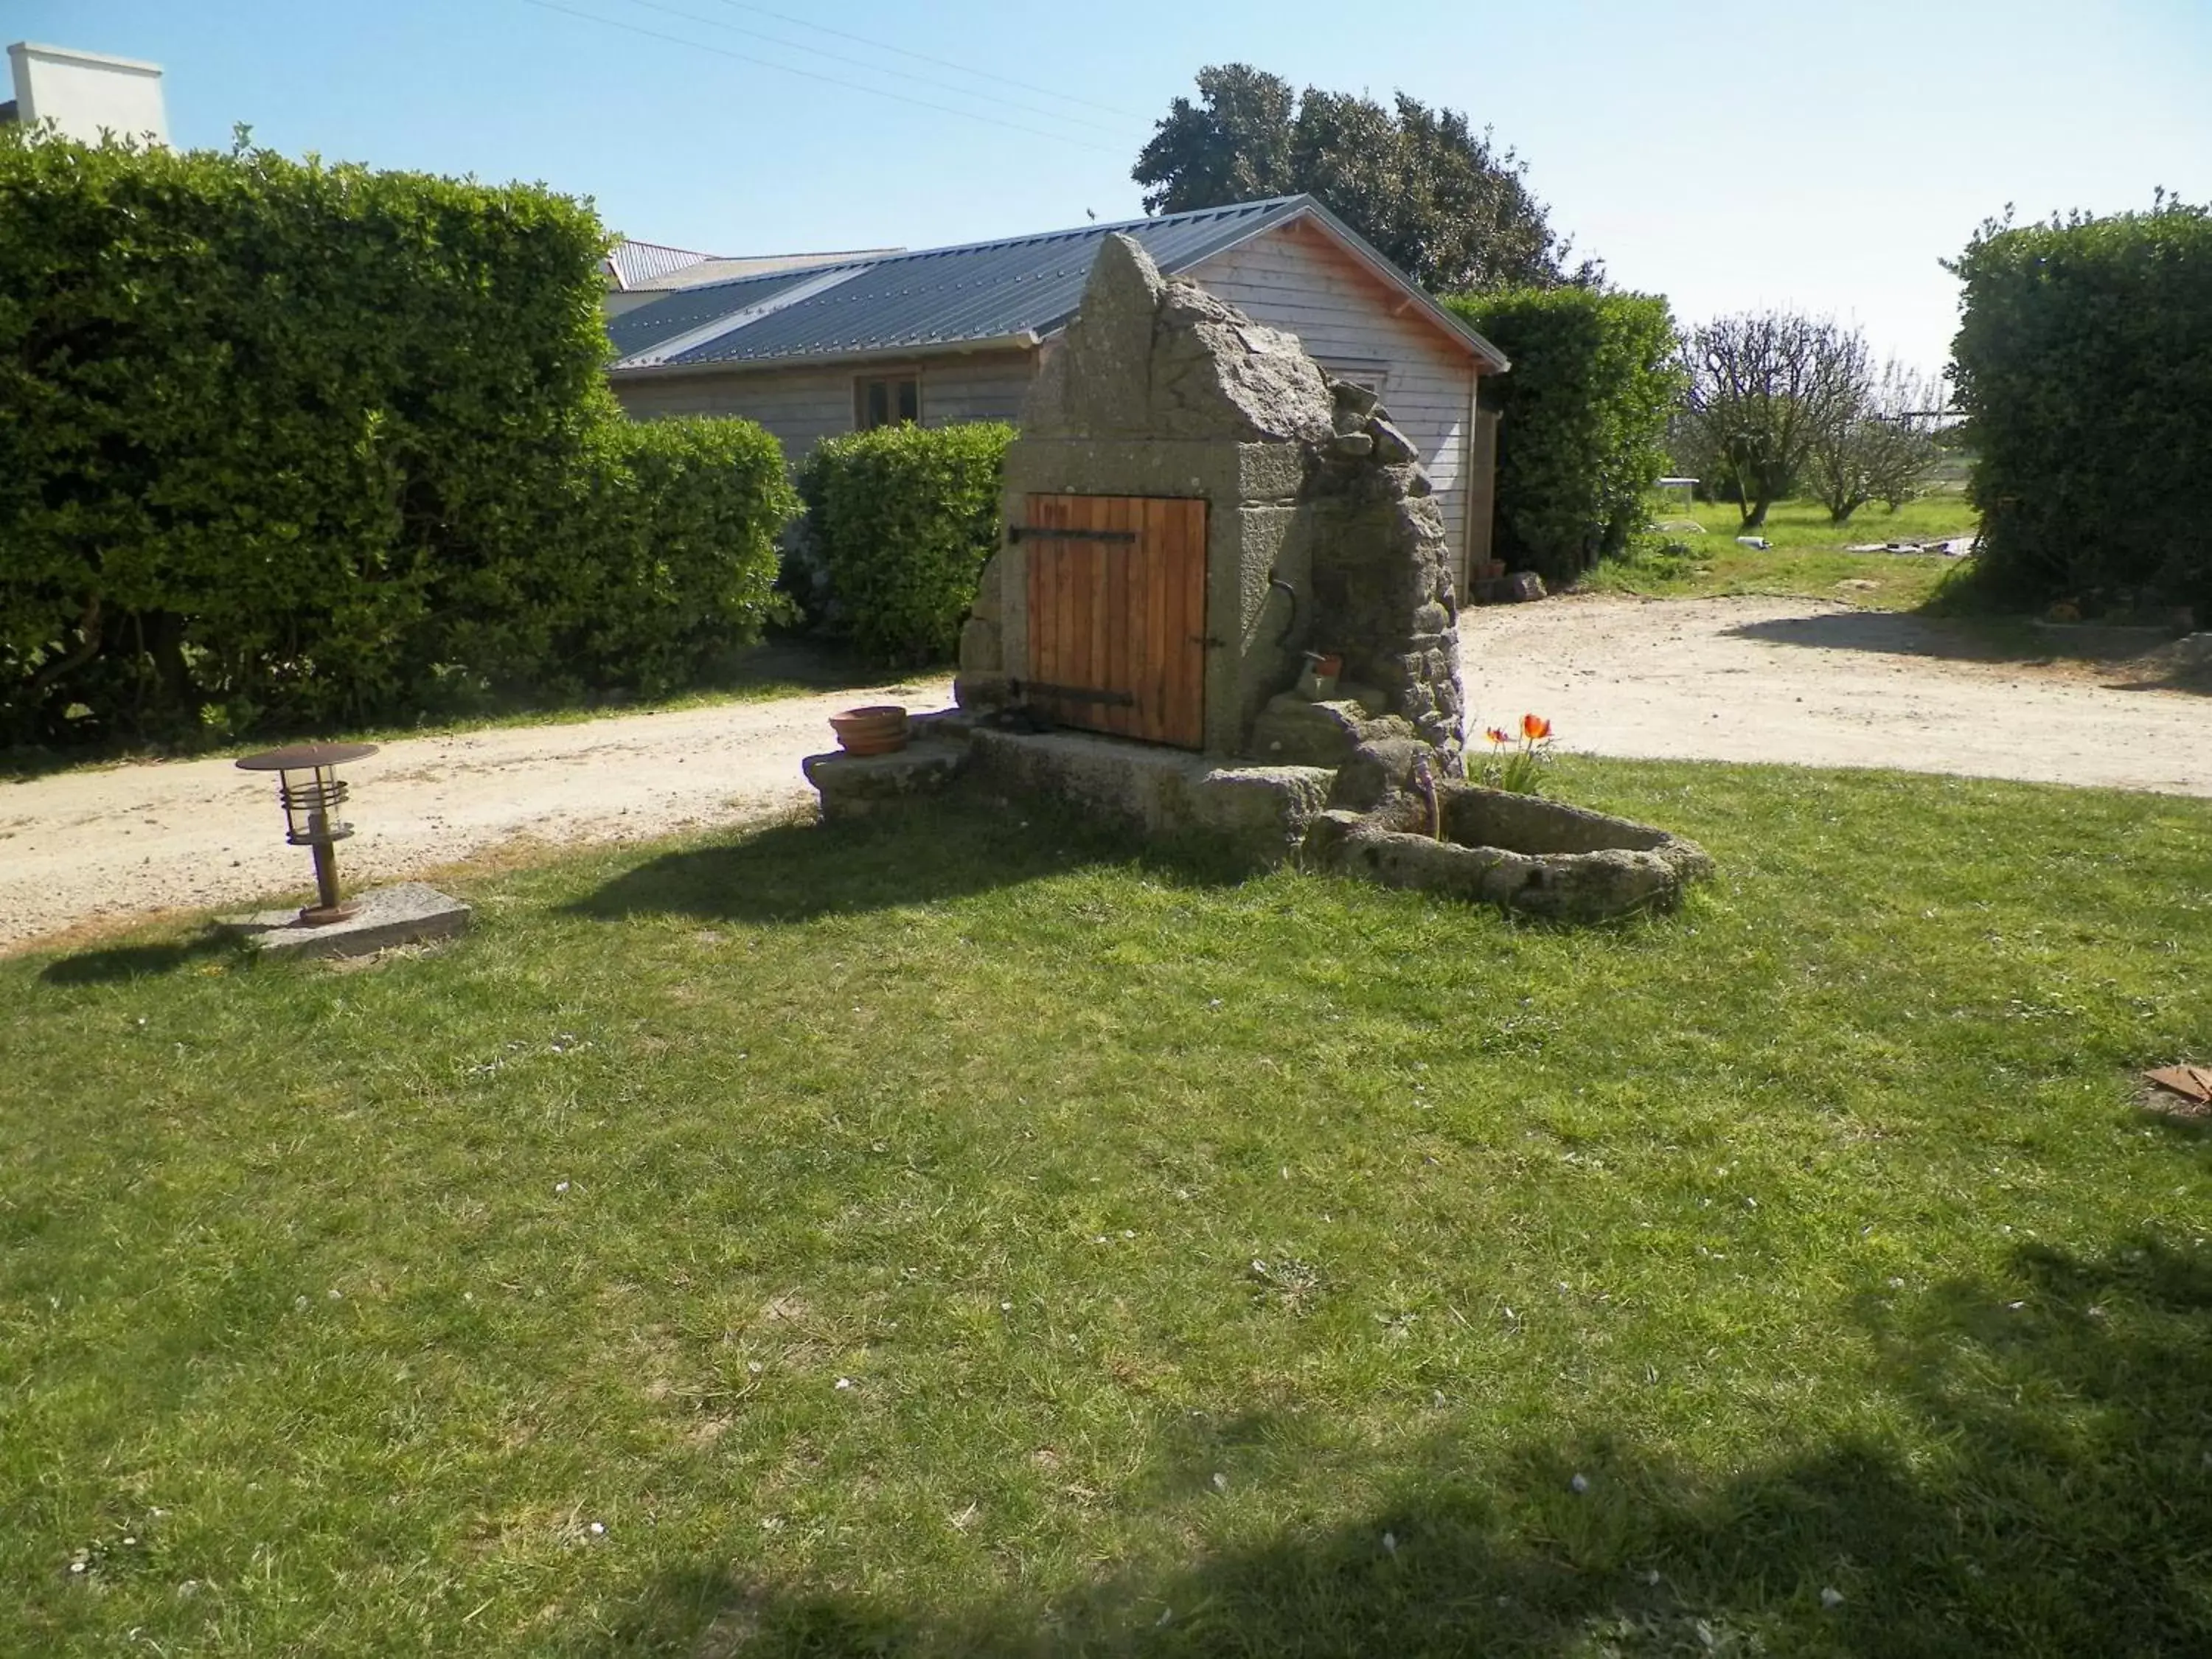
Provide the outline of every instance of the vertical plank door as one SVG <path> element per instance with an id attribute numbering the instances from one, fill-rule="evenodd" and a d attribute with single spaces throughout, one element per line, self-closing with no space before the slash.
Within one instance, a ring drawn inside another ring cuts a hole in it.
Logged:
<path id="1" fill-rule="evenodd" d="M 1025 556 L 1029 605 L 1029 643 L 1025 693 L 1033 708 L 1057 724 L 1192 749 L 1202 747 L 1206 655 L 1206 503 L 1203 500 L 1038 494 L 1026 496 L 1018 538 Z"/>

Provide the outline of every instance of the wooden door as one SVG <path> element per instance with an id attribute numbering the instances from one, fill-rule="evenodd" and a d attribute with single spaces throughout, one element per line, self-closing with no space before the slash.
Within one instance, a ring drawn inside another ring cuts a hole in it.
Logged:
<path id="1" fill-rule="evenodd" d="M 1022 690 L 1038 712 L 1054 722 L 1124 737 L 1196 749 L 1204 744 L 1206 504 L 1203 500 L 1039 494 L 1025 497 L 1024 523 L 1014 532 L 1026 557 L 1029 625 L 1027 675 Z"/>

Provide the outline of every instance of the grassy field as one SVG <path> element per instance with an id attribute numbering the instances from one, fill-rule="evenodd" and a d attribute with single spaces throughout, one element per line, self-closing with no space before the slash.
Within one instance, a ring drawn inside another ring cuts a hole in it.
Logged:
<path id="1" fill-rule="evenodd" d="M 1844 526 L 1830 524 L 1826 509 L 1814 501 L 1794 500 L 1776 503 L 1760 531 L 1743 532 L 1737 507 L 1723 502 L 1683 505 L 1679 497 L 1651 499 L 1652 521 L 1670 527 L 1659 534 L 1691 550 L 1686 556 L 1650 556 L 1603 564 L 1584 579 L 1581 589 L 1670 598 L 1745 594 L 1801 595 L 1840 600 L 1867 609 L 1909 610 L 1928 603 L 1964 568 L 1960 561 L 1940 556 L 1844 552 L 1849 544 L 1893 541 L 1924 542 L 1972 533 L 1977 521 L 1972 508 L 1959 495 L 1943 494 L 1912 502 L 1893 514 L 1877 505 L 1863 508 Z M 1767 551 L 1741 547 L 1734 539 L 1741 533 L 1757 533 L 1774 544 Z"/>
<path id="2" fill-rule="evenodd" d="M 1559 932 L 1286 871 L 1240 882 L 1031 811 L 944 806 L 895 824 L 603 852 L 474 884 L 481 930 L 452 951 L 350 971 L 246 965 L 186 936 L 155 936 L 66 958 L 1 961 L 0 1651 L 30 1654 L 2128 1654 L 2212 1652 L 2212 1139 L 2136 1103 L 2136 1067 L 2212 1053 L 2212 803 L 1925 777 L 1563 760 L 1556 787 L 1702 838 L 1723 872 L 1681 915 L 1606 932 Z"/>

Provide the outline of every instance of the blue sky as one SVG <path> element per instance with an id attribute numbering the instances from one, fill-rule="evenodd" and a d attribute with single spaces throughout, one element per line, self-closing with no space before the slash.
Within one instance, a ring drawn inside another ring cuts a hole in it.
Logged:
<path id="1" fill-rule="evenodd" d="M 2212 0 L 1828 0 L 1595 1 L 1442 6 L 1143 0 L 1067 8 L 981 0 L 950 4 L 700 0 L 0 0 L 0 34 L 158 60 L 178 142 L 220 145 L 238 121 L 279 150 L 496 179 L 524 177 L 588 198 L 624 234 L 726 253 L 954 242 L 1138 214 L 1129 166 L 1156 118 L 1204 64 L 1242 60 L 1332 90 L 1394 91 L 1465 111 L 1522 153 L 1556 223 L 1626 285 L 1666 293 L 1685 320 L 1771 303 L 1837 315 L 1864 325 L 1876 348 L 1931 369 L 1943 362 L 1955 317 L 1955 287 L 1938 265 L 1990 213 L 2143 205 L 2155 185 L 2212 200 Z M 954 69 L 776 20 L 775 12 L 960 66 Z M 872 96 L 852 82 L 945 109 Z"/>

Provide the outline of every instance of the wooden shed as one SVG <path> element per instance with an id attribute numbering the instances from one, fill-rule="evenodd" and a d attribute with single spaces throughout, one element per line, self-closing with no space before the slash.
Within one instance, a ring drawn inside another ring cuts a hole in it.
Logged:
<path id="1" fill-rule="evenodd" d="M 613 390 L 632 416 L 734 415 L 759 422 L 795 459 L 823 437 L 906 419 L 928 425 L 1018 418 L 1028 387 L 1064 335 L 1103 238 L 1118 230 L 1138 241 L 1165 275 L 1193 282 L 1261 321 L 1294 332 L 1327 372 L 1377 392 L 1425 462 L 1445 521 L 1462 592 L 1472 563 L 1488 557 L 1493 417 L 1477 412 L 1478 378 L 1508 368 L 1504 355 L 1429 296 L 1314 198 L 1303 195 L 990 242 L 847 260 L 684 288 L 611 319 Z"/>

